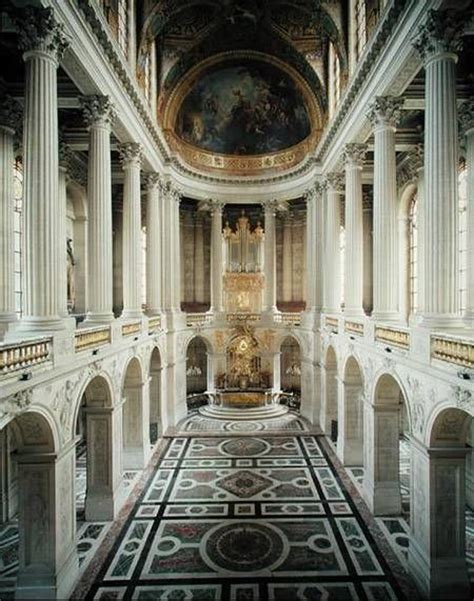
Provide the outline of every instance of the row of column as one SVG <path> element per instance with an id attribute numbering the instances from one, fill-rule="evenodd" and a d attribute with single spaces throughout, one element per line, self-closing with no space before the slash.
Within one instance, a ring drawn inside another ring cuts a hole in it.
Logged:
<path id="1" fill-rule="evenodd" d="M 422 278 L 421 305 L 422 324 L 429 326 L 450 326 L 459 322 L 458 215 L 458 129 L 455 68 L 459 43 L 459 28 L 451 30 L 441 26 L 449 18 L 445 12 L 431 11 L 414 44 L 424 60 L 426 77 L 425 97 L 424 192 L 419 199 L 420 221 L 423 225 L 420 247 L 430 251 L 420 253 Z M 403 99 L 386 96 L 375 98 L 367 114 L 373 128 L 374 141 L 373 236 L 373 284 L 374 298 L 373 317 L 378 320 L 395 320 L 399 318 L 399 292 L 398 205 L 396 173 L 395 131 L 401 115 Z M 325 215 L 325 265 L 324 308 L 327 313 L 340 311 L 341 296 L 339 236 L 341 194 L 345 191 L 345 227 L 346 249 L 344 290 L 345 314 L 356 317 L 363 315 L 363 215 L 361 175 L 367 144 L 349 143 L 344 148 L 344 173 L 327 173 L 322 181 L 326 190 Z M 472 210 L 474 166 L 474 102 L 468 101 L 461 105 L 459 119 L 465 144 L 468 175 L 468 302 L 467 317 L 471 320 L 474 314 L 474 219 Z"/>
<path id="2" fill-rule="evenodd" d="M 59 164 L 57 74 L 60 59 L 68 44 L 62 30 L 56 22 L 51 9 L 31 9 L 19 26 L 19 38 L 25 64 L 25 96 L 23 122 L 23 237 L 22 260 L 23 286 L 23 317 L 17 328 L 21 331 L 55 330 L 65 328 L 67 314 L 65 273 L 66 267 L 66 174 Z M 87 322 L 104 323 L 113 319 L 111 135 L 115 113 L 108 96 L 92 95 L 81 99 L 84 118 L 89 131 L 88 200 L 88 277 Z M 179 310 L 179 195 L 170 184 L 163 184 L 156 173 L 145 177 L 147 196 L 147 305 L 150 313 Z M 4 332 L 15 319 L 13 169 L 14 159 L 14 131 L 20 121 L 20 106 L 8 96 L 0 101 L 0 202 L 2 237 L 0 248 L 2 266 L 0 291 L 0 329 Z M 139 143 L 128 142 L 118 146 L 124 174 L 123 205 L 123 264 L 124 318 L 136 318 L 142 316 L 141 295 L 142 286 L 141 261 L 142 246 L 141 221 L 141 179 L 142 149 Z"/>

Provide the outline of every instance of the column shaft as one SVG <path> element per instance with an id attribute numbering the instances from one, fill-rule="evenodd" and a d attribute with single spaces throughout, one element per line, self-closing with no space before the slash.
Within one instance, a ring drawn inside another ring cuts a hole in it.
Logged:
<path id="1" fill-rule="evenodd" d="M 147 199 L 146 220 L 146 278 L 147 312 L 151 315 L 159 314 L 161 310 L 161 271 L 162 267 L 161 254 L 161 233 L 160 210 L 159 177 L 157 173 L 148 173 L 146 180 Z"/>
<path id="2" fill-rule="evenodd" d="M 269 202 L 265 204 L 265 240 L 264 244 L 265 260 L 265 311 L 271 313 L 276 312 L 276 228 L 275 219 L 277 207 L 276 202 Z"/>
<path id="3" fill-rule="evenodd" d="M 282 285 L 283 301 L 289 303 L 292 299 L 292 219 L 289 214 L 284 216 L 283 225 L 283 242 L 282 263 L 283 287 Z M 308 289 L 307 295 L 308 297 L 309 290 Z"/>
<path id="4" fill-rule="evenodd" d="M 340 242 L 341 220 L 341 202 L 340 198 L 343 188 L 343 175 L 339 173 L 328 174 L 326 181 L 325 222 L 324 275 L 324 309 L 325 313 L 336 313 L 340 311 L 341 307 L 341 261 Z"/>
<path id="5" fill-rule="evenodd" d="M 474 322 L 474 100 L 471 99 L 461 105 L 459 112 L 459 117 L 460 133 L 464 140 L 464 152 L 467 174 L 466 188 L 467 198 L 467 257 L 466 287 L 467 291 L 465 319 L 471 326 Z"/>
<path id="6" fill-rule="evenodd" d="M 215 201 L 212 205 L 211 259 L 211 311 L 218 313 L 223 311 L 222 298 L 222 271 L 223 267 L 222 252 L 222 211 L 223 205 Z"/>
<path id="7" fill-rule="evenodd" d="M 196 215 L 195 226 L 194 257 L 195 262 L 194 279 L 194 292 L 195 296 L 194 300 L 198 303 L 204 303 L 204 242 L 203 219 L 203 215 L 199 213 Z"/>

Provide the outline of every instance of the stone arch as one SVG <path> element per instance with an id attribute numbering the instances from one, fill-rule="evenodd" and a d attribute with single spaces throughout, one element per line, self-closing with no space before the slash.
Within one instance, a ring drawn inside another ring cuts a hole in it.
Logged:
<path id="1" fill-rule="evenodd" d="M 292 334 L 287 334 L 281 341 L 279 346 L 280 352 L 280 382 L 282 390 L 295 391 L 301 392 L 301 375 L 302 371 L 301 362 L 301 357 L 302 353 L 301 344 L 297 337 Z"/>
<path id="2" fill-rule="evenodd" d="M 332 441 L 336 442 L 337 438 L 338 418 L 338 362 L 335 347 L 330 343 L 326 350 L 323 369 L 322 370 L 322 412 L 321 421 L 322 427 L 326 435 L 330 436 Z"/>
<path id="3" fill-rule="evenodd" d="M 407 439 L 403 463 L 400 462 L 400 445 L 401 425 L 404 421 L 409 432 L 409 414 L 406 394 L 400 381 L 395 375 L 383 371 L 376 378 L 373 388 L 372 403 L 366 403 L 364 410 L 364 480 L 363 485 L 365 498 L 371 509 L 375 515 L 402 515 L 402 509 L 409 512 L 409 482 L 410 472 L 409 468 L 410 444 Z"/>
<path id="4" fill-rule="evenodd" d="M 210 388 L 209 384 L 212 383 L 212 346 L 209 340 L 200 334 L 191 337 L 188 342 L 186 348 L 186 391 L 187 395 L 194 394 L 203 393 Z"/>
<path id="5" fill-rule="evenodd" d="M 164 376 L 160 349 L 154 345 L 149 358 L 149 367 L 150 383 L 149 387 L 150 407 L 150 443 L 154 445 L 162 434 L 163 396 L 162 388 Z"/>
<path id="6" fill-rule="evenodd" d="M 148 389 L 144 391 L 145 385 L 143 377 L 143 370 L 139 357 L 132 357 L 125 366 L 122 389 L 123 411 L 123 469 L 141 469 L 145 466 L 150 452 L 149 435 L 149 403 L 145 402 L 148 398 Z"/>
<path id="7" fill-rule="evenodd" d="M 364 416 L 364 381 L 362 367 L 354 355 L 350 355 L 346 358 L 343 368 L 343 377 L 341 381 L 342 390 L 339 396 L 342 402 L 339 409 L 340 419 L 340 424 L 338 440 L 337 444 L 338 454 L 343 464 L 350 466 L 363 466 Z"/>

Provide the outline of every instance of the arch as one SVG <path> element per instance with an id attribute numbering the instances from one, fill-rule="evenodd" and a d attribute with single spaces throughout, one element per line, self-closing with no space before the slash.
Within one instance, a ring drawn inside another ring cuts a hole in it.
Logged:
<path id="1" fill-rule="evenodd" d="M 73 419 L 73 429 L 77 422 L 79 411 L 85 394 L 88 393 L 89 397 L 96 396 L 100 406 L 107 407 L 112 407 L 114 404 L 113 384 L 110 375 L 106 372 L 100 372 L 100 373 L 92 375 L 83 383 L 75 400 L 74 404 Z"/>
<path id="2" fill-rule="evenodd" d="M 150 453 L 149 434 L 149 404 L 144 402 L 150 398 L 144 392 L 143 368 L 138 357 L 132 357 L 128 362 L 124 371 L 122 391 L 123 405 L 123 469 L 143 469 Z"/>
<path id="3" fill-rule="evenodd" d="M 340 410 L 340 426 L 337 444 L 338 454 L 343 464 L 347 466 L 363 466 L 363 451 L 364 429 L 363 425 L 364 417 L 364 390 L 363 373 L 360 364 L 354 356 L 350 355 L 346 359 L 343 369 L 342 390 L 342 402 Z"/>
<path id="4" fill-rule="evenodd" d="M 456 407 L 451 406 L 445 407 L 438 411 L 432 418 L 428 433 L 429 447 L 465 447 L 472 418 L 471 414 L 464 410 Z"/>
<path id="5" fill-rule="evenodd" d="M 53 453 L 57 451 L 59 447 L 59 439 L 57 435 L 56 428 L 53 420 L 43 412 L 39 410 L 30 410 L 17 416 L 8 424 L 14 430 L 18 453 L 22 455 L 44 453 Z"/>
<path id="6" fill-rule="evenodd" d="M 324 365 L 322 372 L 323 395 L 322 409 L 323 409 L 321 422 L 325 434 L 329 436 L 334 443 L 337 439 L 338 417 L 338 363 L 335 348 L 330 344 L 326 350 Z"/>
<path id="7" fill-rule="evenodd" d="M 152 349 L 149 360 L 150 387 L 149 386 L 150 408 L 150 440 L 151 444 L 155 444 L 162 432 L 162 378 L 162 365 L 160 349 L 156 346 Z"/>
<path id="8" fill-rule="evenodd" d="M 188 342 L 186 350 L 186 389 L 187 395 L 192 394 L 204 393 L 208 389 L 208 385 L 210 377 L 210 371 L 209 367 L 212 350 L 209 340 L 200 335 L 195 335 Z"/>
<path id="9" fill-rule="evenodd" d="M 280 381 L 282 390 L 301 392 L 301 345 L 296 336 L 289 334 L 284 337 L 279 345 L 280 351 Z"/>

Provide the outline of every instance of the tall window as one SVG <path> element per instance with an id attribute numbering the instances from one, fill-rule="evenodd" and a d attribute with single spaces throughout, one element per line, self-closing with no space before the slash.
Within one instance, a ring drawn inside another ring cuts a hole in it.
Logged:
<path id="1" fill-rule="evenodd" d="M 128 0 L 119 0 L 118 5 L 118 40 L 120 47 L 126 56 L 128 55 Z"/>
<path id="2" fill-rule="evenodd" d="M 151 90 L 151 54 L 152 48 L 151 44 L 148 48 L 147 53 L 144 60 L 143 71 L 143 85 L 145 96 L 148 102 L 150 102 Z"/>
<path id="3" fill-rule="evenodd" d="M 14 206 L 14 274 L 15 308 L 18 317 L 21 317 L 23 308 L 22 299 L 22 291 L 23 287 L 21 262 L 22 264 L 22 218 L 23 190 L 23 175 L 21 161 L 16 161 L 14 167 L 14 196 L 13 200 Z"/>
<path id="4" fill-rule="evenodd" d="M 458 238 L 459 264 L 459 280 L 460 308 L 461 312 L 464 313 L 467 306 L 467 170 L 464 164 L 459 171 L 458 180 L 459 209 Z"/>
<path id="5" fill-rule="evenodd" d="M 410 311 L 412 314 L 417 312 L 418 306 L 418 239 L 419 235 L 418 210 L 417 195 L 414 194 L 409 206 L 409 220 L 408 224 L 409 230 L 409 254 L 408 258 L 409 266 L 409 282 L 410 304 Z"/>
<path id="6" fill-rule="evenodd" d="M 331 43 L 332 47 L 332 54 L 333 58 L 332 65 L 332 77 L 334 89 L 333 91 L 334 97 L 334 108 L 336 108 L 339 103 L 340 98 L 341 94 L 341 79 L 340 60 L 335 47 Z"/>

